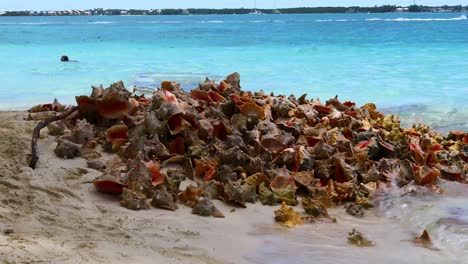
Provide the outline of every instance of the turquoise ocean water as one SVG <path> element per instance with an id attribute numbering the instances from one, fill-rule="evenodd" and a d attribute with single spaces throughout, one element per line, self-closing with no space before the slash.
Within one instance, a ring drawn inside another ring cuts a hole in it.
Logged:
<path id="1" fill-rule="evenodd" d="M 315 98 L 319 97 L 324 101 L 338 94 L 342 100 L 352 100 L 360 104 L 374 102 L 387 112 L 400 113 L 406 126 L 413 122 L 427 122 L 443 133 L 453 128 L 468 131 L 468 21 L 466 15 L 458 13 L 442 14 L 423 13 L 417 14 L 393 14 L 254 15 L 196 16 L 68 17 L 0 17 L 0 110 L 25 109 L 34 104 L 49 102 L 54 98 L 66 103 L 74 103 L 74 95 L 90 94 L 90 85 L 108 84 L 123 79 L 128 86 L 155 87 L 164 79 L 178 80 L 187 88 L 192 88 L 206 76 L 218 79 L 234 71 L 240 72 L 244 89 L 299 95 L 306 93 Z M 425 200 L 394 197 L 382 208 L 385 215 L 395 220 L 416 233 L 425 228 L 429 229 L 440 252 L 430 252 L 433 256 L 446 258 L 446 262 L 438 262 L 436 258 L 424 263 L 465 263 L 468 250 L 468 217 L 467 192 L 465 186 L 443 183 L 449 195 L 442 197 L 429 197 Z M 299 234 L 294 233 L 292 242 L 286 239 L 279 245 L 265 246 L 265 251 L 289 248 L 297 251 Z M 323 263 L 347 263 L 349 258 L 338 255 Z M 291 263 L 296 263 L 313 257 L 298 251 Z M 292 255 L 284 255 L 274 261 L 270 259 L 259 263 L 283 263 Z M 59 58 L 65 54 L 79 62 L 61 63 Z M 304 248 L 310 251 L 308 233 L 303 233 Z M 404 252 L 409 244 L 402 244 L 396 251 Z M 270 254 L 262 254 L 258 259 L 267 258 Z M 355 251 L 343 251 L 354 256 Z"/>
<path id="2" fill-rule="evenodd" d="M 206 75 L 219 79 L 235 70 L 241 73 L 243 88 L 254 90 L 264 89 L 269 92 L 301 95 L 305 93 L 323 100 L 338 95 L 344 100 L 353 100 L 359 103 L 374 102 L 387 111 L 400 113 L 406 123 L 425 121 L 442 131 L 455 128 L 468 130 L 466 104 L 468 100 L 468 21 L 465 14 L 458 13 L 444 14 L 425 13 L 415 14 L 391 14 L 258 15 L 163 16 L 69 17 L 0 17 L 0 109 L 23 109 L 33 104 L 50 101 L 54 96 L 65 103 L 73 103 L 73 95 L 88 94 L 91 84 L 107 84 L 122 79 L 129 85 L 154 87 L 163 79 L 176 79 L 190 88 Z M 59 59 L 63 53 L 80 62 L 60 63 Z"/>

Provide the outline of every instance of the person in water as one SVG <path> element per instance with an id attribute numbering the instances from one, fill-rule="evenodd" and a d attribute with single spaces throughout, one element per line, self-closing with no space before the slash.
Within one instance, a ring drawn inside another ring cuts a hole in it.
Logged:
<path id="1" fill-rule="evenodd" d="M 76 60 L 69 60 L 69 57 L 67 55 L 63 55 L 61 58 L 61 62 L 79 62 Z"/>

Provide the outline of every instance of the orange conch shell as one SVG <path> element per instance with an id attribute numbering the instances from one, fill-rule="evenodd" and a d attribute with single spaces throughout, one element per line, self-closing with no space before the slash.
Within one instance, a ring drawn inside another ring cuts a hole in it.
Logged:
<path id="1" fill-rule="evenodd" d="M 96 178 L 93 182 L 94 186 L 96 187 L 98 191 L 105 193 L 116 194 L 121 194 L 126 186 L 126 185 L 122 183 L 114 176 L 107 175 L 103 175 L 103 176 Z"/>
<path id="2" fill-rule="evenodd" d="M 128 138 L 128 127 L 125 125 L 114 125 L 106 131 L 106 139 L 112 144 L 112 148 L 115 152 L 116 151 L 123 145 L 127 142 Z"/>
<path id="3" fill-rule="evenodd" d="M 246 116 L 249 117 L 257 119 L 265 119 L 266 115 L 265 114 L 265 110 L 260 106 L 255 103 L 251 102 L 247 102 L 245 103 L 244 103 L 240 106 L 239 107 L 240 112 Z"/>
<path id="4" fill-rule="evenodd" d="M 195 160 L 195 175 L 197 178 L 201 178 L 205 181 L 210 181 L 213 177 L 216 171 L 216 163 L 212 163 L 200 160 Z"/>
<path id="5" fill-rule="evenodd" d="M 178 197 L 180 201 L 181 202 L 186 205 L 193 208 L 197 203 L 199 199 L 199 198 L 203 192 L 203 190 L 202 189 L 198 189 L 195 187 L 191 185 L 189 186 L 187 186 L 186 190 L 182 191 L 184 192 L 179 193 Z"/>
<path id="6" fill-rule="evenodd" d="M 156 186 L 163 183 L 165 181 L 165 177 L 160 171 L 161 167 L 159 163 L 152 161 L 146 163 L 145 164 L 151 175 L 152 181 L 152 185 L 155 186 Z"/>
<path id="7" fill-rule="evenodd" d="M 168 121 L 168 125 L 171 135 L 176 135 L 180 133 L 185 130 L 191 126 L 189 122 L 183 118 L 183 113 L 181 112 L 170 116 Z"/>
<path id="8" fill-rule="evenodd" d="M 96 100 L 96 105 L 98 114 L 103 117 L 109 119 L 119 119 L 125 117 L 128 113 L 130 109 L 130 105 L 129 101 L 125 97 L 121 96 L 119 92 L 113 92 L 107 96 L 100 98 Z"/>
<path id="9" fill-rule="evenodd" d="M 410 149 L 413 153 L 413 156 L 416 162 L 421 165 L 425 163 L 425 154 L 423 150 L 421 149 L 420 145 L 415 142 L 411 141 L 409 145 Z"/>
<path id="10" fill-rule="evenodd" d="M 77 96 L 76 99 L 77 104 L 81 113 L 84 114 L 96 113 L 96 100 L 90 97 L 86 96 Z"/>

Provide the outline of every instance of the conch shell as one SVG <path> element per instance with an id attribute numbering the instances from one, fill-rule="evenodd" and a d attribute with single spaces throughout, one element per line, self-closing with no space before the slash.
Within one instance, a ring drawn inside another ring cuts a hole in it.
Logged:
<path id="1" fill-rule="evenodd" d="M 210 199 L 204 197 L 200 199 L 192 210 L 192 213 L 195 214 L 203 216 L 211 216 L 219 218 L 224 218 L 224 215 L 216 208 L 214 204 Z"/>
<path id="2" fill-rule="evenodd" d="M 126 185 L 119 181 L 115 176 L 108 175 L 104 175 L 95 179 L 93 182 L 94 185 L 99 192 L 114 194 L 121 194 L 126 186 Z"/>
<path id="3" fill-rule="evenodd" d="M 287 206 L 285 202 L 283 202 L 281 208 L 275 211 L 274 210 L 275 216 L 275 220 L 281 223 L 281 225 L 288 227 L 293 227 L 297 225 L 303 225 L 304 223 L 304 219 L 299 213 L 294 211 L 295 210 L 291 207 Z"/>
<path id="4" fill-rule="evenodd" d="M 125 125 L 116 125 L 109 128 L 106 132 L 106 138 L 112 145 L 112 149 L 117 152 L 120 148 L 122 146 L 127 142 L 128 138 L 128 127 Z"/>

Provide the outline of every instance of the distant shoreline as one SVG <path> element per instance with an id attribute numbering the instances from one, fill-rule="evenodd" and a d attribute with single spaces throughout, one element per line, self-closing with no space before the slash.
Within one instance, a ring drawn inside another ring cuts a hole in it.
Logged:
<path id="1" fill-rule="evenodd" d="M 19 11 L 0 11 L 0 16 L 146 16 L 169 15 L 230 15 L 253 14 L 257 15 L 262 14 L 319 14 L 354 13 L 385 13 L 420 12 L 447 13 L 462 12 L 468 12 L 468 6 L 457 5 L 455 6 L 429 6 L 413 5 L 405 7 L 393 5 L 382 5 L 384 6 L 366 7 L 353 6 L 351 7 L 305 7 L 289 8 L 267 9 L 237 8 L 215 9 L 198 8 L 178 9 L 104 9 L 101 8 L 84 10 L 60 10 L 28 11 L 27 10 Z"/>

